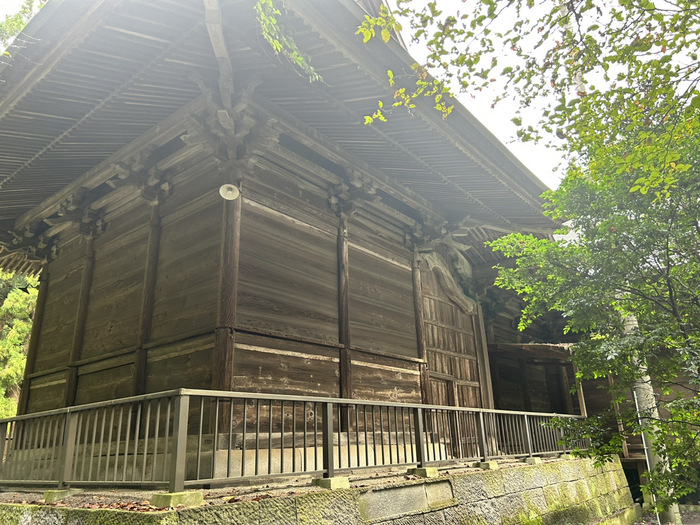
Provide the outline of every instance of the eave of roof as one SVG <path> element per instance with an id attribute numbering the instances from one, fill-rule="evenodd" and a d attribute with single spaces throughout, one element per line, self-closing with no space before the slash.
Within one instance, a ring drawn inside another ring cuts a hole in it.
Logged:
<path id="1" fill-rule="evenodd" d="M 127 0 L 52 0 L 27 27 L 21 41 L 25 47 L 11 49 L 12 60 L 0 66 L 0 177 L 0 229 L 14 230 L 18 220 L 202 93 L 195 76 L 213 85 L 217 66 L 203 22 L 203 5 L 186 0 L 162 0 L 146 3 Z M 377 100 L 392 95 L 385 78 L 386 69 L 409 68 L 413 61 L 398 43 L 363 45 L 353 32 L 363 12 L 352 0 L 289 0 L 299 44 L 308 50 L 327 83 L 314 85 L 293 73 L 262 45 L 250 17 L 253 12 L 249 1 L 232 0 L 221 3 L 237 89 L 249 79 L 263 78 L 255 93 L 258 100 L 268 101 L 319 132 L 351 154 L 438 206 L 453 225 L 478 238 L 493 236 L 489 231 L 551 231 L 556 225 L 541 215 L 539 194 L 547 188 L 458 103 L 446 122 L 422 100 L 413 117 L 400 111 L 380 126 L 362 126 L 363 116 L 374 109 Z M 7 250 L 9 237 L 0 235 L 0 243 Z"/>

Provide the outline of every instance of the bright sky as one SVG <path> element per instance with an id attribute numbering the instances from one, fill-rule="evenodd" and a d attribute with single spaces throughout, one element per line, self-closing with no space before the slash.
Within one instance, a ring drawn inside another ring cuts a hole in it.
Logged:
<path id="1" fill-rule="evenodd" d="M 22 0 L 0 0 L 0 18 L 4 19 L 6 15 L 16 13 L 19 9 L 22 4 Z"/>
<path id="2" fill-rule="evenodd" d="M 477 118 L 524 164 L 538 177 L 549 186 L 553 188 L 557 186 L 561 177 L 561 172 L 554 172 L 554 169 L 561 163 L 561 154 L 541 144 L 523 143 L 519 142 L 516 137 L 516 127 L 511 121 L 515 108 L 514 104 L 503 101 L 494 108 L 491 108 L 491 99 L 489 94 L 484 94 L 483 96 L 475 99 L 468 96 L 462 96 L 458 97 L 461 103 Z M 4 19 L 7 14 L 13 14 L 19 10 L 23 0 L 0 0 L 0 18 Z M 411 52 L 418 58 L 421 52 L 417 49 Z"/>
<path id="3" fill-rule="evenodd" d="M 545 144 L 523 143 L 517 139 L 517 128 L 511 120 L 514 116 L 518 107 L 516 102 L 505 99 L 499 102 L 495 108 L 491 107 L 494 95 L 500 92 L 500 82 L 497 78 L 493 85 L 495 91 L 479 93 L 474 95 L 457 94 L 457 99 L 483 124 L 527 167 L 539 178 L 552 189 L 557 187 L 563 175 L 561 170 L 554 171 L 562 163 L 562 155 L 553 148 L 549 148 Z M 421 63 L 426 55 L 425 44 L 412 44 L 409 35 L 404 34 L 404 39 L 412 56 Z M 440 9 L 447 13 L 451 12 L 458 13 L 460 9 L 464 9 L 464 0 L 441 0 L 438 4 Z M 531 108 L 522 114 L 524 123 L 534 125 L 538 122 L 541 115 L 542 108 Z M 515 20 L 509 20 L 511 13 L 501 13 L 499 23 L 508 28 Z M 415 0 L 419 4 L 425 0 Z M 389 0 L 390 4 L 395 0 Z"/>

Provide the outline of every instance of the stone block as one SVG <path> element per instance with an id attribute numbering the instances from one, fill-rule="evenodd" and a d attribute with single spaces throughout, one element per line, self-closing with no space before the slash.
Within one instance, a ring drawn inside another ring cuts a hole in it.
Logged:
<path id="1" fill-rule="evenodd" d="M 270 498 L 259 501 L 259 525 L 296 525 L 296 498 Z"/>
<path id="2" fill-rule="evenodd" d="M 522 467 L 518 469 L 522 474 L 524 484 L 526 489 L 532 489 L 541 488 L 548 484 L 546 476 L 542 470 L 544 466 L 531 466 L 527 467 Z"/>
<path id="3" fill-rule="evenodd" d="M 532 457 L 527 457 L 522 459 L 521 461 L 526 464 L 531 465 L 538 465 L 542 463 L 542 459 L 543 458 L 534 456 Z"/>
<path id="4" fill-rule="evenodd" d="M 444 510 L 438 510 L 427 513 L 423 515 L 425 525 L 446 525 Z"/>
<path id="5" fill-rule="evenodd" d="M 594 519 L 590 514 L 588 509 L 583 505 L 578 506 L 560 507 L 550 511 L 542 517 L 542 525 L 575 525 L 591 523 Z"/>
<path id="6" fill-rule="evenodd" d="M 408 470 L 408 474 L 413 475 L 420 477 L 427 478 L 431 478 L 438 477 L 438 469 L 435 467 L 424 467 L 422 468 L 413 468 Z"/>
<path id="7" fill-rule="evenodd" d="M 456 504 L 453 488 L 449 481 L 438 481 L 426 483 L 424 486 L 429 507 L 432 508 L 448 505 Z"/>
<path id="8" fill-rule="evenodd" d="M 484 461 L 480 462 L 477 462 L 475 467 L 479 468 L 483 470 L 496 470 L 500 467 L 496 461 Z"/>
<path id="9" fill-rule="evenodd" d="M 361 518 L 369 521 L 383 519 L 393 516 L 398 516 L 428 510 L 429 505 L 425 489 L 421 483 L 420 485 L 407 485 L 392 487 L 384 489 L 369 491 L 359 496 L 359 505 Z"/>
<path id="10" fill-rule="evenodd" d="M 489 525 L 501 523 L 500 515 L 494 507 L 491 501 L 486 500 L 466 505 L 461 505 L 449 508 L 444 510 L 445 518 L 446 523 L 458 523 L 461 525 Z"/>
<path id="11" fill-rule="evenodd" d="M 298 525 L 312 525 L 328 523 L 340 523 L 350 525 L 359 525 L 363 523 L 361 517 L 357 491 L 349 490 L 334 490 L 332 491 L 318 492 L 301 495 L 296 498 L 296 513 Z"/>
<path id="12" fill-rule="evenodd" d="M 258 502 L 241 502 L 239 503 L 209 506 L 196 508 L 186 509 L 178 511 L 179 518 L 178 525 L 219 525 L 223 524 L 232 525 L 258 525 L 260 515 Z"/>
<path id="13" fill-rule="evenodd" d="M 48 490 L 43 493 L 43 498 L 46 503 L 53 503 L 67 498 L 71 496 L 82 492 L 82 489 L 62 489 L 58 490 Z"/>
<path id="14" fill-rule="evenodd" d="M 507 469 L 503 469 L 501 473 L 505 494 L 518 493 L 530 488 L 527 483 L 527 480 L 524 471 L 526 469 L 518 468 L 511 468 Z"/>
<path id="15" fill-rule="evenodd" d="M 566 481 L 568 482 L 577 480 L 581 478 L 582 474 L 578 466 L 578 462 L 572 462 L 559 463 L 560 481 Z"/>
<path id="16" fill-rule="evenodd" d="M 109 509 L 62 509 L 66 511 L 65 521 L 59 522 L 63 525 L 173 525 L 179 525 L 178 516 L 177 512 L 172 511 L 154 512 L 132 512 Z M 45 524 L 53 524 L 53 522 L 45 521 L 30 522 L 30 523 Z M 38 519 L 44 519 L 43 516 Z"/>
<path id="17" fill-rule="evenodd" d="M 543 491 L 546 502 L 548 507 L 554 506 L 560 504 L 561 497 L 557 486 L 553 485 L 548 485 L 543 487 Z"/>
<path id="18" fill-rule="evenodd" d="M 503 522 L 504 523 L 520 523 L 521 519 L 527 512 L 523 498 L 520 493 L 513 493 L 493 500 L 494 507 L 497 508 Z"/>
<path id="19" fill-rule="evenodd" d="M 390 521 L 391 525 L 424 525 L 424 514 L 420 513 L 406 516 L 396 517 Z"/>
<path id="20" fill-rule="evenodd" d="M 576 496 L 576 500 L 581 503 L 589 500 L 592 496 L 588 485 L 584 479 L 580 479 L 573 482 L 573 487 L 575 491 Z"/>
<path id="21" fill-rule="evenodd" d="M 457 476 L 452 479 L 455 497 L 462 503 L 467 503 L 467 504 L 484 500 L 488 497 L 486 487 L 484 481 L 483 476 L 478 474 L 468 474 L 470 475 Z"/>
<path id="22" fill-rule="evenodd" d="M 317 478 L 312 480 L 312 483 L 317 486 L 331 490 L 342 489 L 347 489 L 350 487 L 349 482 L 349 478 L 345 477 L 334 477 L 330 478 Z"/>
<path id="23" fill-rule="evenodd" d="M 152 496 L 150 502 L 152 506 L 163 508 L 184 506 L 185 507 L 196 507 L 204 504 L 203 494 L 199 491 L 186 491 L 188 492 L 170 493 L 157 493 Z"/>
<path id="24" fill-rule="evenodd" d="M 534 488 L 526 491 L 522 493 L 522 497 L 525 509 L 541 515 L 546 511 L 548 505 L 542 488 Z"/>

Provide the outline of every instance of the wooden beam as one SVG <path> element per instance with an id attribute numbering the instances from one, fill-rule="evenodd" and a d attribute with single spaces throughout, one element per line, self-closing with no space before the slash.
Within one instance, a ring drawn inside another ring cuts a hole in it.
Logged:
<path id="1" fill-rule="evenodd" d="M 340 350 L 340 398 L 352 398 L 351 360 L 350 349 L 351 345 L 349 311 L 349 248 L 347 219 L 346 215 L 341 213 L 339 222 L 337 246 L 338 250 L 338 306 L 339 340 L 342 346 Z"/>
<path id="2" fill-rule="evenodd" d="M 219 286 L 217 325 L 215 333 L 215 342 L 212 363 L 212 388 L 216 390 L 233 390 L 233 381 L 235 342 L 235 335 L 240 247 L 240 233 L 243 197 L 239 194 L 234 200 L 224 200 L 223 209 L 221 240 Z"/>
<path id="3" fill-rule="evenodd" d="M 480 377 L 480 385 L 482 401 L 482 408 L 492 409 L 495 408 L 494 391 L 491 378 L 491 373 L 487 339 L 482 308 L 480 302 L 477 306 L 477 315 L 475 319 L 476 340 L 478 351 L 478 362 Z"/>
<path id="4" fill-rule="evenodd" d="M 72 195 L 77 192 L 94 189 L 118 174 L 118 166 L 120 162 L 125 161 L 148 149 L 149 145 L 162 145 L 186 132 L 188 125 L 192 125 L 191 115 L 199 113 L 208 107 L 211 97 L 210 93 L 205 93 L 168 117 L 160 123 L 145 132 L 118 151 L 57 192 L 49 197 L 17 219 L 14 226 L 15 231 L 22 231 L 33 222 L 52 215 L 59 211 L 63 202 L 70 199 Z"/>
<path id="5" fill-rule="evenodd" d="M 414 250 L 412 269 L 412 276 L 415 320 L 416 338 L 418 357 L 423 361 L 420 365 L 420 386 L 422 403 L 426 404 L 430 403 L 429 373 L 427 365 L 427 356 L 424 329 L 424 303 L 423 299 L 420 261 L 416 248 Z"/>
<path id="6" fill-rule="evenodd" d="M 84 265 L 76 312 L 76 319 L 73 333 L 73 337 L 68 366 L 68 371 L 66 387 L 63 406 L 72 406 L 75 402 L 78 376 L 77 373 L 78 368 L 76 363 L 80 358 L 83 345 L 89 299 L 94 270 L 95 259 L 94 238 L 94 234 L 92 233 L 86 235 L 86 248 Z"/>
<path id="7" fill-rule="evenodd" d="M 222 105 L 227 109 L 231 108 L 233 93 L 234 95 L 233 70 L 230 58 L 226 44 L 223 28 L 223 22 L 220 7 L 219 0 L 204 0 L 205 12 L 205 24 L 210 40 L 219 68 L 219 85 Z"/>
<path id="8" fill-rule="evenodd" d="M 146 379 L 147 349 L 143 346 L 149 341 L 152 325 L 152 320 L 157 274 L 157 268 L 160 246 L 161 226 L 160 207 L 157 203 L 151 207 L 150 223 L 144 280 L 142 291 L 140 313 L 138 340 L 138 347 L 135 354 L 134 361 L 133 390 L 134 395 L 146 394 Z"/>
<path id="9" fill-rule="evenodd" d="M 30 376 L 34 371 L 38 349 L 42 323 L 44 314 L 49 282 L 49 278 L 48 263 L 45 263 L 41 272 L 39 283 L 38 295 L 34 313 L 32 327 L 25 368 L 23 382 L 18 405 L 18 415 L 26 414 L 28 408 L 30 392 L 31 380 Z"/>

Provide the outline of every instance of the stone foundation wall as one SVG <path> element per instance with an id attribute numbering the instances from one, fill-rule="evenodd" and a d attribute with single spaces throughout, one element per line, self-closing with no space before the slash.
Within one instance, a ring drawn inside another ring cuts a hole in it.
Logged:
<path id="1" fill-rule="evenodd" d="M 212 525 L 216 524 L 263 525 L 339 524 L 346 525 L 424 525 L 441 524 L 508 525 L 512 524 L 543 525 L 602 523 L 612 525 L 632 524 L 639 515 L 639 509 L 633 503 L 623 471 L 617 459 L 601 468 L 595 468 L 589 459 L 551 461 L 543 464 L 510 466 L 488 471 L 473 471 L 424 480 L 413 479 L 386 485 L 307 493 L 291 497 L 273 498 L 256 501 L 153 513 L 132 513 L 117 511 L 10 505 L 0 505 L 0 524 L 101 525 L 115 523 L 130 525 L 162 524 L 173 525 Z"/>

